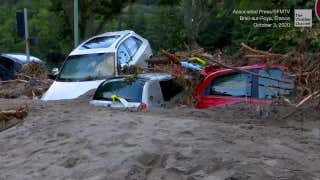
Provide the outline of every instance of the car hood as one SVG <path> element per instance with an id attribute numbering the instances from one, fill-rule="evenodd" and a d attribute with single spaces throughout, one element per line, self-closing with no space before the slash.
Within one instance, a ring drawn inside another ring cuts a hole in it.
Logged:
<path id="1" fill-rule="evenodd" d="M 97 80 L 93 81 L 73 82 L 61 82 L 55 81 L 48 90 L 42 97 L 41 99 L 46 101 L 50 100 L 54 100 L 73 99 L 77 98 L 80 96 L 93 89 L 95 89 L 105 80 Z"/>
<path id="2" fill-rule="evenodd" d="M 94 106 L 110 107 L 115 108 L 137 108 L 142 104 L 139 102 L 130 102 L 122 103 L 118 101 L 111 101 L 97 100 L 94 100 L 90 101 L 90 104 Z"/>

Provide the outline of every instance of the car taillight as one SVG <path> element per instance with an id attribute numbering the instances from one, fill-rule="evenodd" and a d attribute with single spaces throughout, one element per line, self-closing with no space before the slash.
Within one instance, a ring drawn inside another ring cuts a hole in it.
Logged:
<path id="1" fill-rule="evenodd" d="M 139 109 L 143 110 L 148 108 L 147 105 L 148 104 L 142 103 L 139 105 Z"/>

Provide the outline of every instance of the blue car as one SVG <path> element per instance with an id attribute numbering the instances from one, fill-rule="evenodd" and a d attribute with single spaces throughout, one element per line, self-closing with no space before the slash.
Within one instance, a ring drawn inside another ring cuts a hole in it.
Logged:
<path id="1" fill-rule="evenodd" d="M 10 53 L 2 53 L 4 54 L 0 54 L 0 80 L 10 80 L 15 79 L 17 73 L 20 72 L 21 69 L 23 65 L 27 63 L 27 56 L 26 54 Z M 32 56 L 30 56 L 30 61 L 34 61 L 36 62 L 43 63 L 43 61 L 36 57 Z"/>

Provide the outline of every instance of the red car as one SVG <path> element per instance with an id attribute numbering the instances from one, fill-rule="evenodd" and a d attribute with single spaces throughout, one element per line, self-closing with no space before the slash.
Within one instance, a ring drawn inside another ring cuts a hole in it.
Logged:
<path id="1" fill-rule="evenodd" d="M 241 70 L 247 70 L 262 76 L 257 76 L 253 74 L 226 68 L 219 66 L 210 66 L 203 69 L 201 73 L 204 77 L 200 84 L 197 87 L 194 92 L 194 96 L 197 101 L 196 108 L 205 108 L 222 106 L 239 103 L 266 104 L 271 103 L 273 98 L 277 97 L 290 95 L 293 91 L 294 87 L 294 83 L 284 73 L 285 67 L 281 66 L 268 66 L 265 64 L 258 64 L 254 65 L 240 67 Z M 275 79 L 264 78 L 266 76 L 274 78 Z"/>

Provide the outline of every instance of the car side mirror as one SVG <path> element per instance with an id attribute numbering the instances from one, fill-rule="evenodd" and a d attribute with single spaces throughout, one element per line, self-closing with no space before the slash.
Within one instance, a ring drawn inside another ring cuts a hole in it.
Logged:
<path id="1" fill-rule="evenodd" d="M 59 73 L 59 68 L 56 67 L 51 70 L 51 74 L 54 76 L 57 76 Z"/>

